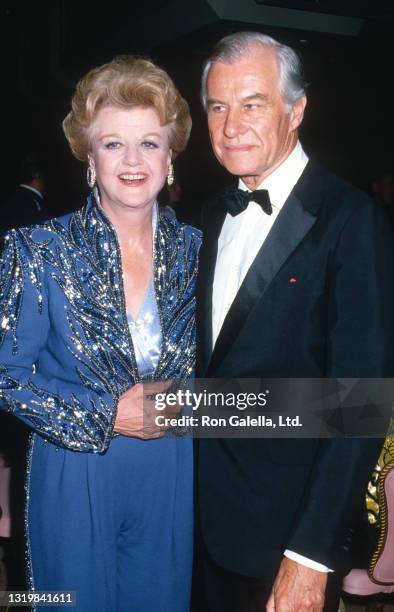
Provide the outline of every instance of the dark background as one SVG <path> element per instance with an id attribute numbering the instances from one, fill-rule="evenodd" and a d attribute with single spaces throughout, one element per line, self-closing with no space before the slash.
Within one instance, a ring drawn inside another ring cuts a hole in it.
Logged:
<path id="1" fill-rule="evenodd" d="M 223 180 L 224 174 L 211 153 L 203 112 L 199 100 L 199 82 L 202 64 L 216 40 L 229 33 L 241 30 L 257 30 L 274 36 L 296 48 L 304 59 L 309 89 L 309 104 L 300 137 L 308 153 L 317 157 L 338 174 L 367 189 L 376 175 L 394 168 L 393 123 L 393 61 L 394 0 L 280 0 L 266 2 L 262 0 L 141 0 L 137 2 L 116 0 L 102 4 L 72 0 L 35 1 L 3 1 L 1 11 L 3 116 L 2 129 L 2 200 L 6 198 L 15 185 L 17 161 L 33 149 L 42 151 L 48 157 L 49 171 L 48 200 L 54 215 L 82 206 L 86 192 L 84 165 L 72 157 L 61 129 L 61 123 L 68 110 L 73 89 L 78 79 L 91 68 L 123 53 L 149 56 L 170 72 L 191 108 L 194 125 L 188 150 L 176 162 L 175 170 L 184 188 L 184 206 L 196 211 L 209 193 L 216 189 Z"/>
<path id="2" fill-rule="evenodd" d="M 0 207 L 16 186 L 18 162 L 33 150 L 41 152 L 47 158 L 48 172 L 47 196 L 50 212 L 55 215 L 81 207 L 87 192 L 84 165 L 72 157 L 61 128 L 61 122 L 69 110 L 72 93 L 76 83 L 89 69 L 110 60 L 117 54 L 135 54 L 148 56 L 168 70 L 191 107 L 193 126 L 191 140 L 187 150 L 175 163 L 175 172 L 183 187 L 183 206 L 188 210 L 189 218 L 196 221 L 201 202 L 225 180 L 225 174 L 211 153 L 204 114 L 199 101 L 199 84 L 202 64 L 216 41 L 227 34 L 242 30 L 257 30 L 271 35 L 296 48 L 302 55 L 309 84 L 307 113 L 301 131 L 301 140 L 308 154 L 313 155 L 338 174 L 367 190 L 376 176 L 394 171 L 393 68 L 394 0 L 137 0 L 113 0 L 102 3 L 79 0 L 3 1 L 0 8 L 1 79 L 3 106 L 1 126 L 2 146 Z M 22 489 L 25 436 L 22 425 L 3 413 L 0 417 L 0 448 L 13 466 L 12 512 L 14 519 L 14 544 L 8 553 L 13 588 L 23 588 L 23 512 Z"/>

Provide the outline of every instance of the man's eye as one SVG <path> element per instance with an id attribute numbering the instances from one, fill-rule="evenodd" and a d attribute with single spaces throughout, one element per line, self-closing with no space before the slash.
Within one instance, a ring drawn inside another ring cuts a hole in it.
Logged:
<path id="1" fill-rule="evenodd" d="M 261 105 L 257 103 L 247 103 L 249 104 L 245 104 L 244 108 L 247 110 L 255 110 L 262 107 L 261 106 Z"/>
<path id="2" fill-rule="evenodd" d="M 108 149 L 118 149 L 121 145 L 122 144 L 116 141 L 112 141 L 110 142 L 105 144 L 105 148 Z"/>
<path id="3" fill-rule="evenodd" d="M 219 113 L 224 111 L 225 109 L 224 105 L 214 104 L 216 105 L 212 105 L 210 109 L 212 113 Z"/>
<path id="4" fill-rule="evenodd" d="M 144 141 L 143 140 L 142 145 L 144 148 L 152 149 L 156 149 L 158 148 L 158 144 L 152 141 Z"/>

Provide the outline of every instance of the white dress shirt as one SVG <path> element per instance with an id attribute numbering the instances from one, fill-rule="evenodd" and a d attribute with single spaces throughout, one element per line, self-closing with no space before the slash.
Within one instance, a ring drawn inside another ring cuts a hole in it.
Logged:
<path id="1" fill-rule="evenodd" d="M 256 188 L 259 189 L 268 189 L 272 207 L 272 215 L 267 215 L 258 204 L 252 201 L 244 211 L 234 217 L 227 213 L 218 241 L 218 249 L 214 276 L 212 302 L 212 322 L 213 342 L 214 346 L 228 311 L 251 265 L 264 242 L 281 209 L 309 161 L 299 142 L 285 161 Z M 239 188 L 251 192 L 240 178 Z"/>
<path id="2" fill-rule="evenodd" d="M 214 275 L 212 302 L 212 335 L 214 347 L 224 321 L 234 299 L 249 269 L 272 227 L 280 211 L 301 175 L 309 159 L 298 141 L 296 146 L 286 160 L 255 189 L 268 189 L 273 214 L 267 215 L 258 204 L 252 201 L 244 211 L 234 217 L 227 213 L 218 241 L 218 249 Z M 331 571 L 325 566 L 309 559 L 292 551 L 285 550 L 285 556 L 304 565 L 323 572 Z M 238 187 L 243 190 L 250 191 L 240 178 Z"/>

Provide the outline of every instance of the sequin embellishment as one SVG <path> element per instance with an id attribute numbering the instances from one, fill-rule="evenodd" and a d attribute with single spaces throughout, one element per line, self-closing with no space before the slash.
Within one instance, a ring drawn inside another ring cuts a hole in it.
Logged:
<path id="1" fill-rule="evenodd" d="M 41 225 L 14 231 L 9 234 L 1 266 L 0 341 L 0 397 L 12 411 L 29 423 L 36 431 L 56 444 L 78 451 L 103 452 L 110 444 L 118 397 L 140 379 L 126 314 L 123 286 L 120 251 L 115 231 L 91 195 L 86 206 L 77 212 Z M 195 351 L 194 297 L 200 232 L 160 215 L 155 237 L 154 260 L 154 288 L 162 335 L 161 350 L 156 369 L 151 377 L 158 380 L 187 378 L 193 370 Z M 72 380 L 61 394 L 52 380 L 47 385 L 39 362 L 30 365 L 31 371 L 23 376 L 16 375 L 19 363 L 23 338 L 19 333 L 21 310 L 27 297 L 33 322 L 62 343 L 64 367 Z M 12 337 L 12 351 L 2 346 L 6 337 Z"/>

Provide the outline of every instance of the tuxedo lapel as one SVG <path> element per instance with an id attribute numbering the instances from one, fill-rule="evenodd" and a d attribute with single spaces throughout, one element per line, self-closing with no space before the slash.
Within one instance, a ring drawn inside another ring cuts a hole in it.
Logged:
<path id="1" fill-rule="evenodd" d="M 203 224 L 204 228 L 203 240 L 199 256 L 199 272 L 197 288 L 197 326 L 198 346 L 197 375 L 202 376 L 205 372 L 212 354 L 212 296 L 214 275 L 218 248 L 218 239 L 222 228 L 226 213 L 219 199 L 206 216 L 206 220 Z"/>
<path id="2" fill-rule="evenodd" d="M 317 190 L 313 199 L 308 202 L 305 198 L 311 194 L 311 184 L 308 179 L 311 169 L 308 164 L 307 169 L 284 205 L 248 272 L 227 314 L 213 350 L 208 372 L 217 367 L 236 339 L 246 321 L 251 310 L 257 302 L 264 294 L 284 263 L 300 243 L 316 221 L 316 200 Z M 211 321 L 211 311 L 209 311 L 209 321 Z"/>

